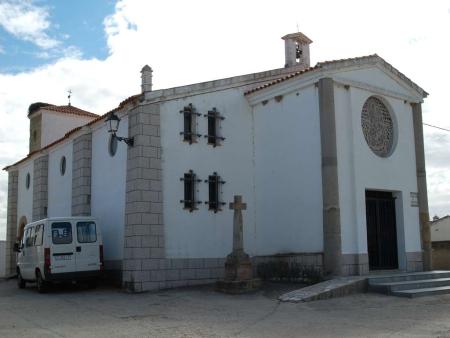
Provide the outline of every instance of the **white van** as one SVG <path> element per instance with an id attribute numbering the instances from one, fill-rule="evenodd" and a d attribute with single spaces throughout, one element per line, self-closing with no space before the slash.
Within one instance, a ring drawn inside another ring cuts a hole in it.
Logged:
<path id="1" fill-rule="evenodd" d="M 88 281 L 93 287 L 103 268 L 103 248 L 100 228 L 97 221 L 91 217 L 70 217 L 64 218 L 60 217 L 41 220 L 25 225 L 23 239 L 15 248 L 18 253 L 17 266 L 18 284 L 19 288 L 24 288 L 27 282 L 37 282 L 38 292 L 45 292 L 50 283 L 64 281 Z"/>

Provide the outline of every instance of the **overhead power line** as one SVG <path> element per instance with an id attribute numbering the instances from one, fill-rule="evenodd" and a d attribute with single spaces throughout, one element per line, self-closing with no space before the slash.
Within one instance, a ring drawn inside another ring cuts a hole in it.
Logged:
<path id="1" fill-rule="evenodd" d="M 433 128 L 434 128 L 449 132 L 450 132 L 450 130 L 445 128 L 440 127 L 425 123 L 422 124 Z"/>

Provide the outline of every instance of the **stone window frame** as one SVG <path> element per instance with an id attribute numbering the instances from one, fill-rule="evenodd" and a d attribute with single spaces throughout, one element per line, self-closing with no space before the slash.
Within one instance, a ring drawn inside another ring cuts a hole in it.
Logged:
<path id="1" fill-rule="evenodd" d="M 63 155 L 60 160 L 60 172 L 61 176 L 64 176 L 67 168 L 67 161 L 65 156 Z"/>
<path id="2" fill-rule="evenodd" d="M 196 108 L 194 107 L 192 103 L 190 103 L 182 109 L 179 113 L 183 115 L 183 131 L 179 134 L 183 136 L 183 142 L 187 142 L 191 145 L 193 143 L 197 143 L 197 138 L 202 136 L 201 134 L 197 134 L 196 130 L 197 128 L 197 116 L 201 116 L 201 114 L 197 112 Z"/>
<path id="3" fill-rule="evenodd" d="M 216 173 L 218 172 L 213 172 L 213 174 L 208 176 L 208 180 L 203 181 L 208 184 L 208 194 L 209 200 L 204 203 L 208 205 L 208 210 L 215 212 L 222 211 L 221 206 L 226 205 L 226 203 L 221 201 L 220 196 L 221 198 L 221 186 L 227 182 L 221 180 L 221 177 Z"/>
<path id="4" fill-rule="evenodd" d="M 223 116 L 221 116 L 220 112 L 214 106 L 211 111 L 210 109 L 207 114 L 203 116 L 207 118 L 207 135 L 203 135 L 207 140 L 208 145 L 212 145 L 214 147 L 221 145 L 220 141 L 224 141 L 225 139 L 224 137 L 220 136 L 218 131 L 221 129 L 220 121 L 222 121 L 226 118 Z"/>

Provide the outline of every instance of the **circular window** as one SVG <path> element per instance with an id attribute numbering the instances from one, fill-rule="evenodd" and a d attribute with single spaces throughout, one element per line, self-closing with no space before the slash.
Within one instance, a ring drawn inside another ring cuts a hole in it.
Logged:
<path id="1" fill-rule="evenodd" d="M 385 104 L 379 99 L 375 97 L 370 97 L 363 105 L 361 116 L 361 123 L 364 136 L 367 143 L 371 150 L 377 155 L 381 157 L 386 157 L 390 155 L 393 147 L 394 139 L 394 127 L 392 118 Z"/>
<path id="2" fill-rule="evenodd" d="M 112 135 L 110 135 L 108 147 L 108 149 L 110 156 L 114 156 L 116 154 L 117 150 L 117 138 Z"/>
<path id="3" fill-rule="evenodd" d="M 30 173 L 27 173 L 26 178 L 26 183 L 25 181 L 26 189 L 29 189 L 30 185 L 31 177 L 30 178 Z"/>
<path id="4" fill-rule="evenodd" d="M 66 171 L 66 160 L 65 156 L 62 156 L 60 162 L 60 172 L 63 177 Z"/>

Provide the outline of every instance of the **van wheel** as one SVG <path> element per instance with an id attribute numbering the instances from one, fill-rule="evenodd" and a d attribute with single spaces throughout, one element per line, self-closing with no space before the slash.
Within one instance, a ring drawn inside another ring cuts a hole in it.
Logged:
<path id="1" fill-rule="evenodd" d="M 20 271 L 18 268 L 17 275 L 17 282 L 18 288 L 22 289 L 26 287 L 26 283 L 23 279 L 21 275 Z"/>
<path id="2" fill-rule="evenodd" d="M 37 271 L 36 273 L 36 277 L 37 289 L 39 293 L 46 293 L 48 289 L 48 287 L 47 282 L 43 279 L 41 274 L 40 271 Z"/>

